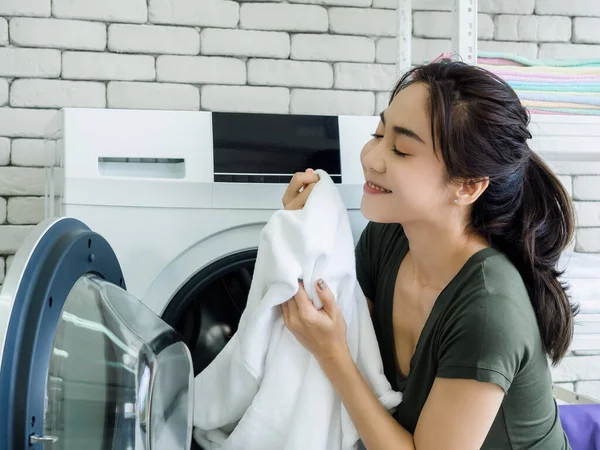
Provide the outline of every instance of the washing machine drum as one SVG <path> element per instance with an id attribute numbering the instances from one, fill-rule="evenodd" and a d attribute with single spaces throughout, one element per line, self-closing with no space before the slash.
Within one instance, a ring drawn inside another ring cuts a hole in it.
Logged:
<path id="1" fill-rule="evenodd" d="M 42 222 L 28 237 L 13 260 L 0 295 L 0 434 L 0 449 L 20 450 L 42 448 L 87 450 L 188 449 L 191 441 L 193 368 L 190 352 L 177 333 L 138 300 L 126 292 L 120 265 L 109 244 L 80 221 L 70 218 Z"/>

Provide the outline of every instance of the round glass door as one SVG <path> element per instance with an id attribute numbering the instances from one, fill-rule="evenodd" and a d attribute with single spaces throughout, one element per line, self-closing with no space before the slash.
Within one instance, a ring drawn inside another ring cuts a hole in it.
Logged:
<path id="1" fill-rule="evenodd" d="M 51 448 L 58 450 L 99 450 L 188 449 L 191 437 L 193 371 L 189 351 L 175 332 L 140 302 L 121 288 L 94 275 L 86 274 L 75 283 L 64 304 L 55 334 L 47 377 L 44 411 L 44 442 L 54 442 Z"/>

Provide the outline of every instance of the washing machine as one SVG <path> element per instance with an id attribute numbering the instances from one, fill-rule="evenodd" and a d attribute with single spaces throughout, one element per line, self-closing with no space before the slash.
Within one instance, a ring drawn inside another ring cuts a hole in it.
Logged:
<path id="1" fill-rule="evenodd" d="M 260 233 L 274 211 L 282 208 L 281 198 L 293 173 L 312 167 L 326 170 L 337 185 L 347 207 L 355 240 L 367 223 L 359 211 L 364 179 L 358 153 L 377 125 L 379 117 L 258 114 L 246 113 L 89 109 L 62 109 L 47 128 L 45 217 L 20 248 L 6 276 L 0 300 L 0 405 L 7 405 L 8 419 L 0 421 L 0 448 L 19 450 L 52 444 L 52 449 L 183 449 L 191 445 L 192 379 L 215 358 L 234 333 L 250 288 Z"/>

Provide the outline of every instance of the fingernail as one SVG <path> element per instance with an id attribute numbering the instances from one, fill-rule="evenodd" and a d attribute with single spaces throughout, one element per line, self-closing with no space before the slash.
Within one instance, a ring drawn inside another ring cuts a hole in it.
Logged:
<path id="1" fill-rule="evenodd" d="M 319 279 L 317 282 L 317 285 L 322 292 L 327 286 L 324 280 L 323 279 Z"/>

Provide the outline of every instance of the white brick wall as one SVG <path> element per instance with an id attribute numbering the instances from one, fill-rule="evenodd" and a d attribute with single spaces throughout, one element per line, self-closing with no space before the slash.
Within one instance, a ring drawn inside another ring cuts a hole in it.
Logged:
<path id="1" fill-rule="evenodd" d="M 247 111 L 304 114 L 375 114 L 384 109 L 395 81 L 396 0 L 138 0 L 0 0 L 0 285 L 19 243 L 43 215 L 44 168 L 49 156 L 43 137 L 45 126 L 58 108 L 69 106 L 195 110 Z M 478 31 L 480 50 L 514 53 L 531 58 L 600 58 L 600 2 L 596 0 L 479 0 Z M 577 251 L 600 253 L 600 163 L 563 162 L 552 165 L 575 200 L 578 223 L 575 247 Z M 452 0 L 413 0 L 413 26 L 412 57 L 414 64 L 429 60 L 450 49 Z M 572 355 L 554 372 L 557 380 L 583 393 L 600 396 L 599 356 Z"/>

